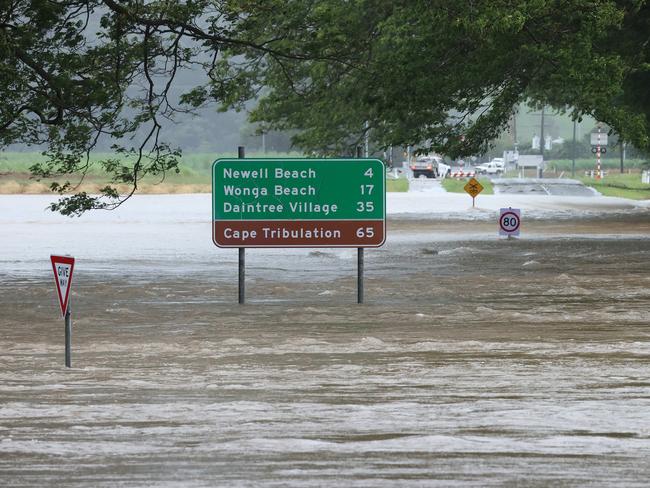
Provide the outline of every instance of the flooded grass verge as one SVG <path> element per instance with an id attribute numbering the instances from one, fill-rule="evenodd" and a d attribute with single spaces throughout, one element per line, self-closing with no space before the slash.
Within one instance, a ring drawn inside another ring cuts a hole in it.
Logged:
<path id="1" fill-rule="evenodd" d="M 642 183 L 640 174 L 610 174 L 599 180 L 589 177 L 584 177 L 579 179 L 586 185 L 592 187 L 605 196 L 625 198 L 636 200 L 645 200 L 650 199 L 650 184 L 646 184 Z"/>

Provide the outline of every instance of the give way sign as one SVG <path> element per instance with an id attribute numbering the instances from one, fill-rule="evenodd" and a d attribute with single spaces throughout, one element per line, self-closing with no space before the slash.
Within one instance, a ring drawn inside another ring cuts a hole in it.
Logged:
<path id="1" fill-rule="evenodd" d="M 51 260 L 58 296 L 62 314 L 64 317 L 68 306 L 71 285 L 75 259 L 73 257 L 67 256 L 59 256 L 51 255 Z"/>

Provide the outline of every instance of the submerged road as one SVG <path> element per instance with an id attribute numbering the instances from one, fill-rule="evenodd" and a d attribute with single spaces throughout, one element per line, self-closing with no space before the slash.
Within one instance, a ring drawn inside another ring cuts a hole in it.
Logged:
<path id="1" fill-rule="evenodd" d="M 495 193 L 502 194 L 519 195 L 545 195 L 562 196 L 585 197 L 594 197 L 600 194 L 593 188 L 586 186 L 578 180 L 564 179 L 507 178 L 493 178 L 492 182 L 494 186 Z"/>
<path id="2" fill-rule="evenodd" d="M 387 246 L 366 251 L 366 305 L 355 304 L 355 250 L 338 249 L 250 250 L 247 254 L 247 306 L 237 306 L 236 250 L 215 251 L 212 261 L 193 242 L 192 227 L 180 221 L 165 224 L 165 232 L 186 238 L 152 239 L 153 226 L 117 221 L 119 213 L 108 218 L 116 242 L 103 260 L 98 249 L 78 258 L 73 297 L 73 369 L 63 368 L 63 323 L 57 312 L 49 261 L 23 243 L 25 251 L 5 255 L 0 263 L 0 476 L 3 486 L 64 486 L 87 487 L 132 486 L 374 486 L 646 486 L 650 475 L 650 328 L 646 314 L 650 305 L 650 224 L 646 214 L 527 222 L 522 240 L 497 240 L 493 222 L 390 219 Z M 100 227 L 83 221 L 68 221 L 87 245 Z M 33 236 L 51 235 L 50 222 L 30 222 Z M 20 235 L 3 237 L 4 249 L 18 249 Z"/>

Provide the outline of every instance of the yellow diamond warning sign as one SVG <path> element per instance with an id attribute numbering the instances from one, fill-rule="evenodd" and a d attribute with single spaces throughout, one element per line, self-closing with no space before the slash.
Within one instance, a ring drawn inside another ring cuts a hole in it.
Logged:
<path id="1" fill-rule="evenodd" d="M 474 198 L 480 193 L 482 192 L 484 188 L 476 179 L 472 177 L 464 187 L 464 189 L 468 194 Z"/>

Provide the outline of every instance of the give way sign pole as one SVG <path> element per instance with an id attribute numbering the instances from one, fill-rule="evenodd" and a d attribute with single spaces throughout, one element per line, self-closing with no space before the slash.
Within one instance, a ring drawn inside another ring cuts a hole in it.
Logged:
<path id="1" fill-rule="evenodd" d="M 68 256 L 57 256 L 50 256 L 61 312 L 65 320 L 65 366 L 71 368 L 71 330 L 72 326 L 71 319 L 70 294 L 75 258 Z"/>

